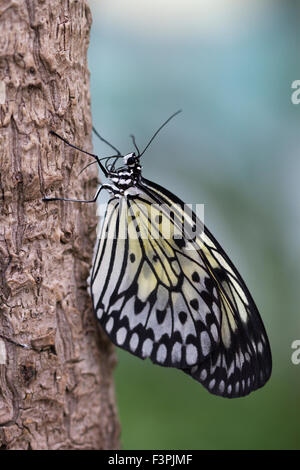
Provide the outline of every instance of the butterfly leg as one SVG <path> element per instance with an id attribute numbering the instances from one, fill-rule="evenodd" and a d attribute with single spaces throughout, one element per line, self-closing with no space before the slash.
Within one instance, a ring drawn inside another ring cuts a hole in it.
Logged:
<path id="1" fill-rule="evenodd" d="M 55 132 L 51 130 L 49 134 L 53 135 L 61 140 L 66 144 L 71 147 L 85 154 L 93 157 L 98 163 L 105 176 L 107 176 L 107 171 L 105 167 L 102 164 L 98 156 L 98 155 L 93 154 L 82 149 L 72 144 L 67 140 L 66 139 Z"/>
<path id="2" fill-rule="evenodd" d="M 45 202 L 54 201 L 64 201 L 71 202 L 88 203 L 92 203 L 96 201 L 102 189 L 105 189 L 109 191 L 113 191 L 112 186 L 111 186 L 107 184 L 103 184 L 97 191 L 96 194 L 93 199 L 89 200 L 81 200 L 66 198 L 56 198 L 58 197 L 51 198 L 45 197 L 41 200 Z"/>
<path id="3" fill-rule="evenodd" d="M 1 334 L 0 333 L 0 338 L 1 338 L 16 346 L 23 347 L 21 348 L 28 349 L 33 349 L 32 347 L 26 344 L 20 343 L 17 342 L 12 339 Z"/>

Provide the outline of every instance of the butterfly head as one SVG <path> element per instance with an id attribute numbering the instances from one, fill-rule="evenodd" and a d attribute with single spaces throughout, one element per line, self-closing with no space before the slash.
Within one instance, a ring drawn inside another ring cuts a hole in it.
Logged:
<path id="1" fill-rule="evenodd" d="M 123 159 L 124 164 L 128 166 L 129 168 L 140 167 L 140 156 L 138 156 L 133 152 L 124 156 Z"/>
<path id="2" fill-rule="evenodd" d="M 121 192 L 135 185 L 139 182 L 141 174 L 140 155 L 137 155 L 133 152 L 122 156 L 121 155 L 114 157 L 110 158 L 114 158 L 114 162 L 107 167 L 108 171 L 108 177 Z M 123 165 L 119 166 L 116 166 L 119 158 L 122 160 Z"/>

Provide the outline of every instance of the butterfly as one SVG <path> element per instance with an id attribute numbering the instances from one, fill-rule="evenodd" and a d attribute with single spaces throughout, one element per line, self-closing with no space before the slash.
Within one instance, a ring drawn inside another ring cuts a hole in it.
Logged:
<path id="1" fill-rule="evenodd" d="M 242 397 L 263 386 L 271 376 L 272 362 L 270 346 L 263 323 L 256 306 L 241 276 L 221 246 L 192 210 L 183 203 L 179 198 L 163 187 L 142 177 L 141 157 L 159 132 L 180 110 L 161 125 L 141 153 L 133 136 L 131 136 L 135 151 L 124 156 L 94 129 L 98 137 L 115 151 L 114 155 L 102 158 L 78 148 L 54 132 L 50 132 L 72 147 L 93 157 L 98 165 L 109 182 L 101 185 L 93 199 L 87 201 L 63 198 L 44 198 L 44 201 L 56 201 L 95 202 L 103 188 L 108 191 L 109 196 L 94 259 L 90 277 L 90 289 L 95 313 L 104 330 L 114 344 L 143 359 L 149 358 L 152 362 L 161 366 L 178 368 L 203 385 L 210 393 L 229 398 Z"/>

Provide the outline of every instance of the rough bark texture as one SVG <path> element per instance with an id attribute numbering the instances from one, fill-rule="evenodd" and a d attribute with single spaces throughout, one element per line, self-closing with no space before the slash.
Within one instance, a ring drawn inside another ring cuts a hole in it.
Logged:
<path id="1" fill-rule="evenodd" d="M 93 315 L 86 280 L 89 273 L 95 239 L 96 205 L 61 202 L 43 203 L 43 194 L 88 199 L 93 195 L 97 184 L 97 169 L 91 166 L 78 177 L 80 171 L 91 159 L 70 148 L 48 133 L 52 128 L 78 146 L 91 150 L 91 122 L 89 88 L 89 76 L 86 59 L 91 21 L 90 10 L 85 0 L 1 0 L 0 6 L 0 269 L 0 449 L 112 449 L 118 447 L 119 427 L 116 412 L 112 371 L 115 360 L 114 353 L 109 343 L 100 333 Z M 24 349 L 9 340 L 29 345 L 32 349 Z"/>

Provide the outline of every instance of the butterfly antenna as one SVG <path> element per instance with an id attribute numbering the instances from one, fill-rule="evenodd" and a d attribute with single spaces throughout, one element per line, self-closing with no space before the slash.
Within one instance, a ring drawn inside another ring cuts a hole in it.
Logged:
<path id="1" fill-rule="evenodd" d="M 149 142 L 140 155 L 141 157 L 150 145 L 157 135 L 166 124 L 173 118 L 183 110 L 178 110 L 178 111 L 171 115 L 159 128 L 152 137 Z"/>
<path id="2" fill-rule="evenodd" d="M 95 134 L 101 141 L 105 143 L 109 146 L 114 150 L 116 151 L 118 155 L 121 155 L 121 152 L 115 147 L 111 144 L 105 139 L 100 135 L 94 127 L 92 127 L 92 129 Z"/>
<path id="3" fill-rule="evenodd" d="M 138 153 L 138 156 L 140 156 L 140 152 L 138 148 L 136 143 L 135 136 L 131 134 L 130 135 L 130 136 L 132 140 L 134 146 Z"/>

